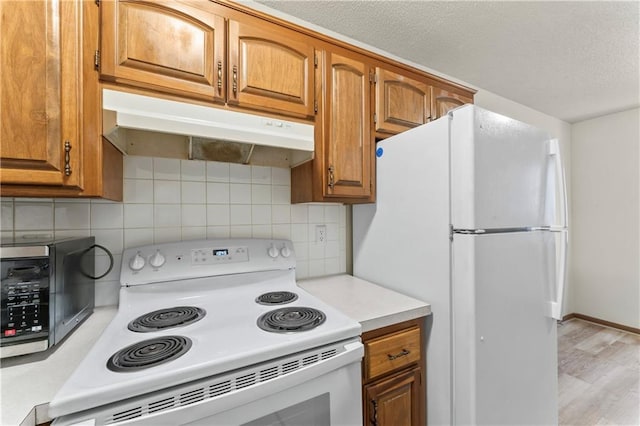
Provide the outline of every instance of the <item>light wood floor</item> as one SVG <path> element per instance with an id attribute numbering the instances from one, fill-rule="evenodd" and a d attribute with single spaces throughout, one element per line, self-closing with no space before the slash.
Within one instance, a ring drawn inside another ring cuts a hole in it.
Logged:
<path id="1" fill-rule="evenodd" d="M 563 322 L 558 329 L 559 341 L 558 352 L 559 396 L 559 425 L 640 425 L 640 336 L 576 319 Z"/>

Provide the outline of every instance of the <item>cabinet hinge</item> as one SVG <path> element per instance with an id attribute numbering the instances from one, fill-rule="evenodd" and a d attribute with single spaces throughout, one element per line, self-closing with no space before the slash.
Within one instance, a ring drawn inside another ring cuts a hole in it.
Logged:
<path id="1" fill-rule="evenodd" d="M 378 80 L 377 74 L 373 73 L 370 73 L 370 82 L 374 84 L 377 84 Z"/>
<path id="2" fill-rule="evenodd" d="M 316 100 L 314 100 L 314 113 L 318 114 L 317 113 L 318 111 L 318 101 Z"/>
<path id="3" fill-rule="evenodd" d="M 376 123 L 377 123 L 377 115 L 375 112 L 373 115 L 373 122 Z"/>
<path id="4" fill-rule="evenodd" d="M 94 55 L 94 68 L 99 71 L 100 67 L 100 52 L 99 50 L 95 50 Z"/>
<path id="5" fill-rule="evenodd" d="M 314 67 L 317 68 L 318 66 L 318 59 L 317 55 L 314 55 Z"/>
<path id="6" fill-rule="evenodd" d="M 99 8 L 101 0 L 95 0 L 95 3 Z"/>

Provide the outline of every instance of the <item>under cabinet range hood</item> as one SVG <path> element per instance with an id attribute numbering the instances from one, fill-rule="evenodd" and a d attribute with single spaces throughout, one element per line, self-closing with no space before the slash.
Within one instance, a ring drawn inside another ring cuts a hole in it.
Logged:
<path id="1" fill-rule="evenodd" d="M 118 91 L 103 89 L 103 136 L 125 154 L 182 158 L 284 167 L 293 167 L 313 159 L 314 151 L 314 125 L 277 119 L 219 108 L 210 107 Z"/>

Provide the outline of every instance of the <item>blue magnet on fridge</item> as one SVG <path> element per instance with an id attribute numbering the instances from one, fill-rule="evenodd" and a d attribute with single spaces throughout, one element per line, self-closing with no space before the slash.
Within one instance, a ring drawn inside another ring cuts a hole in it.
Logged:
<path id="1" fill-rule="evenodd" d="M 378 158 L 382 157 L 382 156 L 384 152 L 383 148 L 382 147 L 378 147 L 376 151 L 376 155 Z"/>

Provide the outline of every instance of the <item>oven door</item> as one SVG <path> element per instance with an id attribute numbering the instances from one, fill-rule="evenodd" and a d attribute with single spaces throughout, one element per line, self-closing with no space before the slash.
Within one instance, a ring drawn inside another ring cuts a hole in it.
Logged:
<path id="1" fill-rule="evenodd" d="M 257 374 L 249 369 L 233 373 L 234 390 L 212 397 L 213 392 L 227 382 L 227 377 L 182 386 L 118 404 L 114 404 L 104 408 L 56 419 L 55 425 L 172 425 L 243 425 L 247 426 L 284 425 L 358 425 L 362 425 L 361 380 L 361 362 L 364 350 L 359 338 L 315 351 L 320 354 L 331 353 L 338 345 L 341 349 L 333 356 L 309 364 L 270 378 L 260 379 L 251 385 L 238 387 L 239 380 Z M 302 363 L 311 356 L 305 352 L 252 369 L 261 372 L 277 369 L 281 372 L 294 362 L 292 358 L 298 358 Z"/>
<path id="2" fill-rule="evenodd" d="M 267 396 L 257 395 L 255 400 L 241 406 L 210 416 L 203 410 L 204 417 L 197 415 L 190 418 L 185 424 L 198 425 L 287 426 L 314 425 L 351 425 L 358 426 L 362 425 L 361 374 L 361 365 L 359 360 L 311 379 L 304 379 L 295 386 Z M 175 418 L 175 422 L 187 420 L 180 415 Z M 248 392 L 248 399 L 253 398 Z"/>

